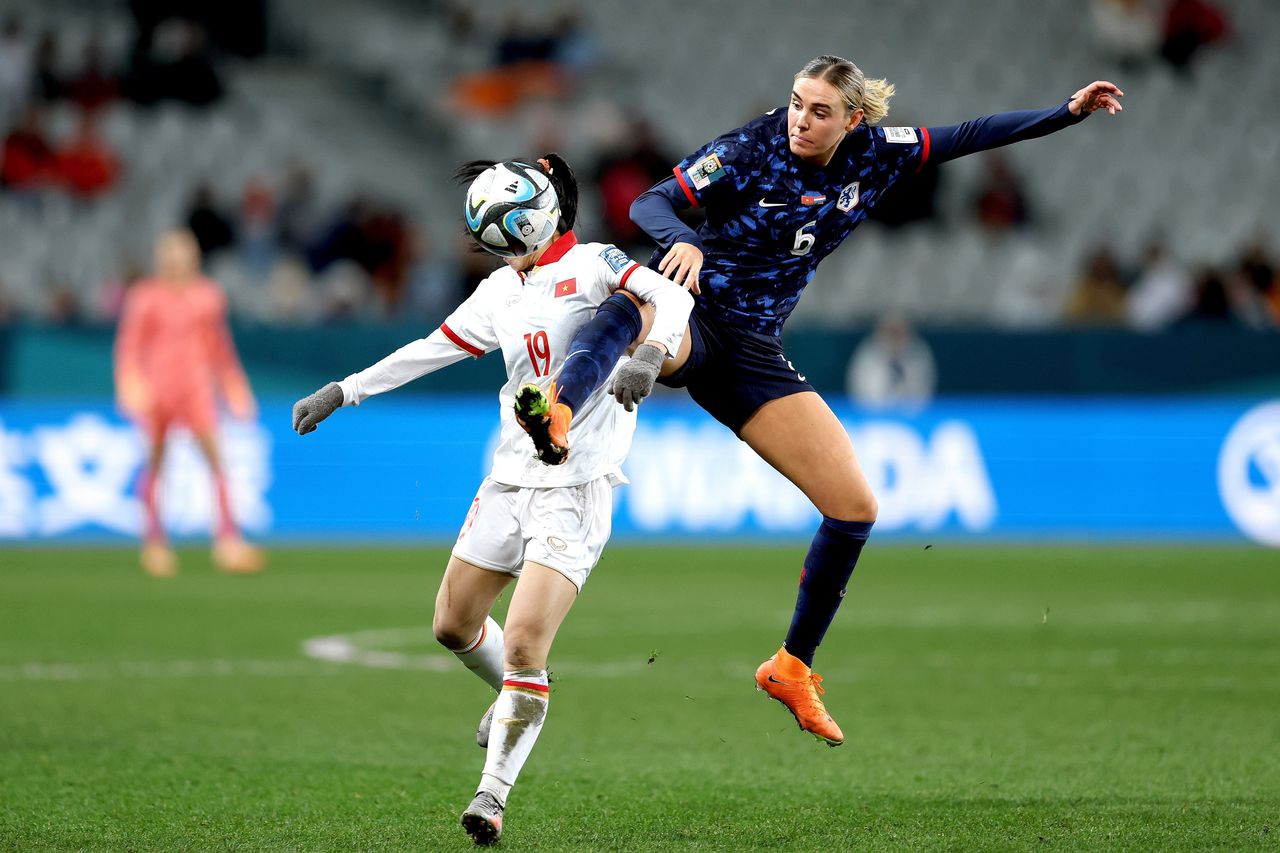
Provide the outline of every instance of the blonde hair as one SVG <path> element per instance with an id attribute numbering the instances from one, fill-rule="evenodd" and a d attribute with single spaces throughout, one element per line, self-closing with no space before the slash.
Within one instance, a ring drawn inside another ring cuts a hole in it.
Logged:
<path id="1" fill-rule="evenodd" d="M 851 61 L 832 55 L 822 55 L 810 60 L 792 79 L 810 78 L 822 80 L 831 84 L 839 91 L 850 113 L 862 108 L 865 121 L 868 125 L 876 125 L 888 115 L 889 102 L 896 92 L 894 85 L 882 78 L 866 78 L 863 72 Z"/>

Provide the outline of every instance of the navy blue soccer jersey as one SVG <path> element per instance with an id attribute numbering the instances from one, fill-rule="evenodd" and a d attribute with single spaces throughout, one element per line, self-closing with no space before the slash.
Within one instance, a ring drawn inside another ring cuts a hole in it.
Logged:
<path id="1" fill-rule="evenodd" d="M 1085 113 L 1075 117 L 1064 103 L 1054 108 L 1001 113 L 950 126 L 925 128 L 859 126 L 845 136 L 827 166 L 810 164 L 790 153 L 787 129 L 787 108 L 781 107 L 705 145 L 674 168 L 674 175 L 637 199 L 631 217 L 660 244 L 652 264 L 676 241 L 698 244 L 704 253 L 698 309 L 727 324 L 777 336 L 819 264 L 865 219 L 869 211 L 899 178 L 919 171 L 925 165 L 1051 133 L 1085 119 Z M 706 220 L 695 233 L 675 217 L 674 209 L 690 206 L 705 208 Z"/>
<path id="2" fill-rule="evenodd" d="M 872 205 L 901 176 L 919 171 L 929 156 L 929 133 L 916 128 L 860 126 L 846 136 L 829 164 L 823 168 L 806 162 L 790 153 L 787 130 L 787 108 L 778 108 L 738 129 L 717 138 L 681 162 L 673 172 L 690 205 L 705 208 L 708 220 L 698 231 L 706 259 L 700 280 L 703 306 L 731 324 L 777 335 L 822 259 L 831 253 L 867 215 Z"/>

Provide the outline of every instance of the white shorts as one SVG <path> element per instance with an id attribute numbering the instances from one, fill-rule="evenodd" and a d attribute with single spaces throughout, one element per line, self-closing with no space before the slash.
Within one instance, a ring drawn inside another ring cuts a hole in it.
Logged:
<path id="1" fill-rule="evenodd" d="M 564 575 L 580 590 L 600 557 L 611 532 L 612 488 L 608 476 L 575 486 L 544 488 L 530 488 L 501 484 L 487 478 L 482 482 L 452 551 L 455 557 L 482 568 L 519 576 L 524 562 L 530 561 L 544 565 Z"/>

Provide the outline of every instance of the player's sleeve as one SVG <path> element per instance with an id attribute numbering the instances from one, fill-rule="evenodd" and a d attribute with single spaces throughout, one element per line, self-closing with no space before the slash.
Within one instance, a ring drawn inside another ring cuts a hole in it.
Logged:
<path id="1" fill-rule="evenodd" d="M 701 247 L 701 241 L 697 234 L 679 219 L 675 211 L 696 207 L 705 207 L 725 203 L 746 189 L 758 172 L 764 157 L 764 146 L 753 134 L 744 129 L 738 129 L 717 138 L 680 162 L 673 170 L 673 174 L 637 198 L 630 210 L 631 219 L 664 249 L 679 241 Z"/>
<path id="2" fill-rule="evenodd" d="M 139 375 L 145 338 L 144 332 L 145 320 L 145 302 L 141 297 L 142 293 L 136 286 L 127 292 L 123 304 L 114 347 L 114 366 L 118 391 L 123 383 Z"/>
<path id="3" fill-rule="evenodd" d="M 982 117 L 959 124 L 921 129 L 925 145 L 925 155 L 921 162 L 945 162 L 962 156 L 1048 135 L 1084 121 L 1089 114 L 1072 115 L 1068 108 L 1069 100 L 1055 107 L 1038 110 L 1011 111 Z"/>
<path id="4" fill-rule="evenodd" d="M 630 209 L 630 218 L 664 250 L 679 242 L 688 243 L 702 249 L 701 237 L 677 216 L 676 211 L 690 208 L 690 203 L 674 176 L 666 179 L 641 195 L 634 201 Z"/>
<path id="5" fill-rule="evenodd" d="M 227 317 L 226 297 L 219 290 L 216 313 L 211 320 L 210 336 L 212 343 L 210 351 L 214 373 L 218 378 L 224 398 L 238 408 L 242 404 L 247 404 L 251 396 L 248 380 L 236 352 Z"/>
<path id="6" fill-rule="evenodd" d="M 694 300 L 688 291 L 630 258 L 625 252 L 613 246 L 606 246 L 597 256 L 597 279 L 605 284 L 609 291 L 624 289 L 654 307 L 654 318 L 644 343 L 661 344 L 670 356 L 676 353 L 687 327 Z"/>
<path id="7" fill-rule="evenodd" d="M 344 394 L 344 405 L 358 405 L 370 396 L 392 390 L 418 378 L 469 357 L 478 357 L 499 347 L 492 321 L 492 289 L 487 278 L 467 300 L 427 337 L 412 341 L 366 369 L 345 378 L 338 383 Z"/>

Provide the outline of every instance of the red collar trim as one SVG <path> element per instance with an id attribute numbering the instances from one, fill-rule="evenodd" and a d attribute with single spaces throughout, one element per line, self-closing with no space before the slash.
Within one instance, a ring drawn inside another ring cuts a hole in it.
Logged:
<path id="1" fill-rule="evenodd" d="M 555 240 L 545 251 L 537 262 L 537 266 L 545 266 L 557 262 L 571 249 L 578 243 L 575 233 L 571 230 Z"/>

